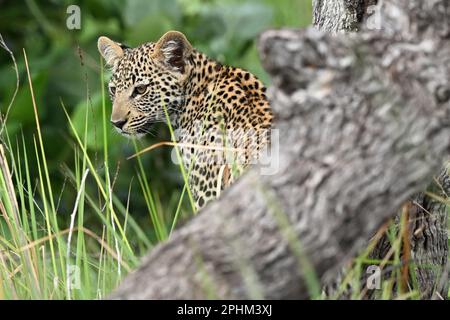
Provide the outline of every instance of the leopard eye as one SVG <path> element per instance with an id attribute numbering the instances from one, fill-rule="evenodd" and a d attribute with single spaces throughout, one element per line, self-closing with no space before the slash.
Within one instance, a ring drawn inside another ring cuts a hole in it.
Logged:
<path id="1" fill-rule="evenodd" d="M 114 86 L 110 86 L 109 89 L 109 91 L 111 95 L 115 95 L 116 91 L 116 87 Z"/>
<path id="2" fill-rule="evenodd" d="M 140 95 L 144 94 L 147 90 L 148 85 L 139 85 L 137 86 L 136 86 L 134 90 L 135 94 L 139 94 Z"/>

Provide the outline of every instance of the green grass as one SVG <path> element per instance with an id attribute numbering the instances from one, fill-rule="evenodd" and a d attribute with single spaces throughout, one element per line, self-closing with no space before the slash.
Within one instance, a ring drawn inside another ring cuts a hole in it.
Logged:
<path id="1" fill-rule="evenodd" d="M 87 149 L 87 135 L 89 124 L 89 108 L 86 108 L 84 131 L 78 133 L 62 101 L 61 105 L 67 117 L 68 126 L 75 139 L 73 148 L 74 164 L 71 168 L 64 166 L 64 172 L 70 185 L 77 190 L 73 208 L 69 210 L 58 207 L 58 193 L 54 190 L 48 168 L 45 146 L 42 136 L 38 108 L 35 102 L 33 88 L 25 51 L 24 58 L 27 68 L 28 82 L 36 125 L 36 133 L 33 150 L 27 150 L 24 140 L 29 137 L 9 137 L 7 129 L 3 132 L 1 149 L 0 200 L 0 289 L 0 299 L 92 299 L 105 297 L 129 271 L 137 266 L 140 257 L 155 244 L 128 212 L 129 196 L 127 203 L 122 203 L 115 194 L 113 188 L 113 180 L 108 161 L 108 142 L 106 132 L 109 128 L 106 109 L 106 98 L 103 91 L 102 98 L 103 161 L 100 168 Z M 143 188 L 142 195 L 146 198 L 152 223 L 155 229 L 158 242 L 167 239 L 169 234 L 166 226 L 174 225 L 173 221 L 165 221 L 163 217 L 169 216 L 156 205 L 149 183 L 141 162 L 138 177 Z M 95 218 L 95 224 L 101 224 L 100 232 L 95 232 L 85 225 L 87 213 Z M 36 168 L 37 175 L 33 176 L 29 168 Z M 130 183 L 128 194 L 132 193 Z"/>

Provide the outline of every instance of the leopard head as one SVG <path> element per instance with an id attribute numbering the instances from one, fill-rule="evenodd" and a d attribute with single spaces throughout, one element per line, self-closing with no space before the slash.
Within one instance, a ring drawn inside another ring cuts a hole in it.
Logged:
<path id="1" fill-rule="evenodd" d="M 184 89 L 188 80 L 190 72 L 193 67 L 190 62 L 193 52 L 193 47 L 182 33 L 175 31 L 165 33 L 156 43 L 149 42 L 135 48 L 129 48 L 104 36 L 98 38 L 98 49 L 108 65 L 112 70 L 112 76 L 108 86 L 111 100 L 113 104 L 111 116 L 111 121 L 118 131 L 127 136 L 141 136 L 148 132 L 151 125 L 156 122 L 164 122 L 166 118 L 166 110 L 169 115 L 179 112 L 184 100 Z"/>

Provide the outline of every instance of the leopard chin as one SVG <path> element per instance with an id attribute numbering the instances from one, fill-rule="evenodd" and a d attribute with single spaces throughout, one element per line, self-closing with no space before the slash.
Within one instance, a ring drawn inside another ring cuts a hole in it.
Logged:
<path id="1" fill-rule="evenodd" d="M 115 128 L 117 132 L 121 134 L 123 136 L 129 139 L 131 139 L 135 138 L 140 139 L 144 137 L 147 133 L 146 131 L 144 132 L 139 132 L 139 130 L 135 132 L 131 132 L 125 131 L 121 129 L 117 128 Z"/>

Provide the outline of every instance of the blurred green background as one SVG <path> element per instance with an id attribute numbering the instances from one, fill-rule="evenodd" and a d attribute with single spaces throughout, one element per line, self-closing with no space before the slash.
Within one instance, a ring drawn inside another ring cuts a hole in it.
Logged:
<path id="1" fill-rule="evenodd" d="M 148 41 L 155 41 L 168 30 L 178 30 L 186 34 L 193 46 L 223 63 L 244 68 L 252 72 L 269 85 L 269 80 L 260 64 L 255 43 L 259 33 L 266 29 L 276 27 L 301 27 L 311 24 L 311 0 L 116 0 L 76 1 L 55 0 L 39 1 L 28 0 L 24 1 L 0 0 L 0 32 L 17 61 L 20 79 L 20 87 L 7 121 L 7 133 L 13 142 L 22 140 L 22 133 L 29 150 L 33 150 L 33 138 L 36 128 L 24 60 L 23 48 L 28 58 L 52 182 L 56 187 L 54 196 L 58 201 L 58 212 L 71 212 L 78 188 L 70 185 L 65 167 L 73 167 L 75 143 L 62 107 L 62 101 L 67 108 L 76 127 L 82 132 L 84 125 L 85 108 L 91 108 L 89 123 L 98 125 L 90 126 L 88 144 L 100 172 L 103 164 L 101 118 L 101 91 L 110 74 L 105 72 L 105 83 L 100 82 L 100 57 L 96 48 L 97 38 L 103 34 L 132 47 Z M 110 171 L 115 178 L 114 191 L 125 204 L 131 183 L 130 211 L 144 229 L 152 233 L 145 203 L 136 180 L 136 160 L 125 160 L 134 153 L 133 143 L 117 134 L 111 127 L 108 133 Z M 157 201 L 163 212 L 175 210 L 183 182 L 177 166 L 170 161 L 170 148 L 159 148 L 143 156 L 142 160 Z M 4 116 L 16 86 L 16 77 L 11 59 L 7 51 L 0 49 L 0 109 Z M 67 6 L 77 4 L 81 10 L 81 30 L 69 30 L 66 26 Z M 169 139 L 168 130 L 161 124 L 155 136 L 147 137 L 139 142 L 144 146 Z M 107 106 L 108 113 L 112 109 L 109 100 Z M 88 183 L 86 189 L 97 187 Z M 67 216 L 61 215 L 60 219 L 66 220 Z M 89 213 L 85 223 L 89 225 Z"/>

